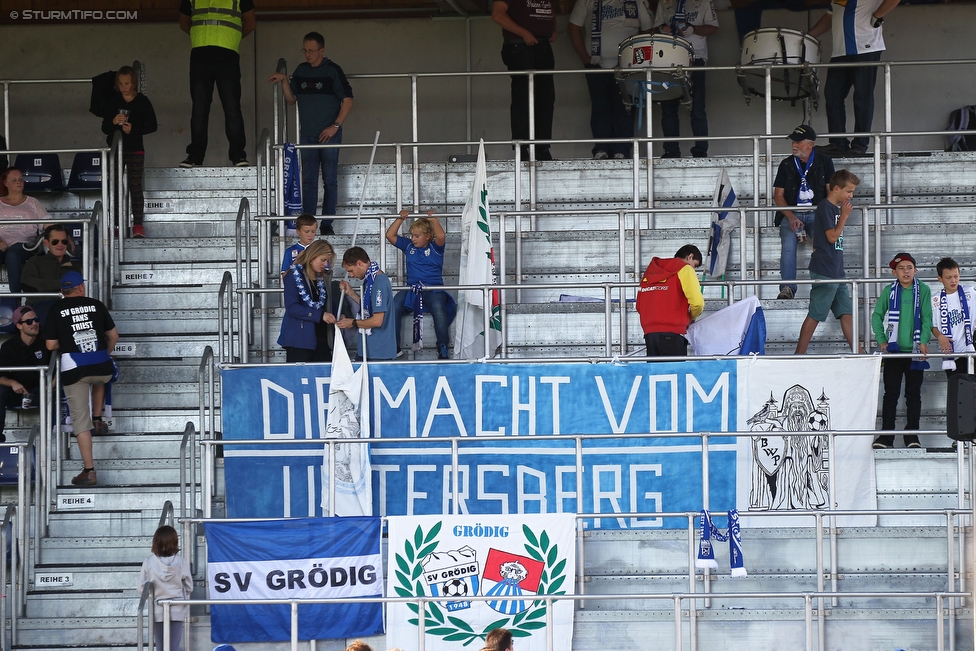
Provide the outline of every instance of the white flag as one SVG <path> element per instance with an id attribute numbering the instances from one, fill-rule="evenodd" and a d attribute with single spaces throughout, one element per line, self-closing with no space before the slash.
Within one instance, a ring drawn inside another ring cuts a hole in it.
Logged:
<path id="1" fill-rule="evenodd" d="M 708 256 L 709 260 L 708 273 L 711 277 L 719 277 L 725 274 L 731 245 L 731 232 L 739 225 L 740 213 L 728 210 L 739 206 L 738 200 L 729 178 L 727 170 L 723 169 L 717 181 L 716 188 L 713 199 L 715 205 L 726 210 L 714 213 L 711 222 L 711 231 Z"/>
<path id="2" fill-rule="evenodd" d="M 486 165 L 483 139 L 480 145 L 475 177 L 470 195 L 462 213 L 460 266 L 458 283 L 462 285 L 476 285 L 495 284 L 494 259 L 490 228 Z M 483 291 L 463 290 L 459 292 L 455 329 L 454 356 L 459 359 L 477 359 L 485 357 L 485 308 Z M 489 335 L 488 357 L 493 356 L 501 341 L 501 324 L 498 291 L 493 289 L 490 293 Z"/>
<path id="3" fill-rule="evenodd" d="M 333 354 L 329 398 L 329 408 L 326 433 L 328 438 L 369 438 L 368 371 L 366 361 L 354 372 L 340 332 L 337 326 Z M 368 444 L 346 444 L 335 446 L 335 510 L 330 512 L 330 479 L 329 444 L 325 448 L 322 470 L 323 487 L 322 500 L 323 512 L 330 515 L 345 516 L 372 516 L 371 475 Z"/>

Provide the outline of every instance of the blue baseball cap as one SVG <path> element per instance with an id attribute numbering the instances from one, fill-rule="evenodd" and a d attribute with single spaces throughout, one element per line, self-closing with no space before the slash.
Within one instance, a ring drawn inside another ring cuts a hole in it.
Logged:
<path id="1" fill-rule="evenodd" d="M 69 271 L 61 277 L 61 291 L 69 291 L 83 284 L 85 280 L 80 272 L 74 271 Z"/>

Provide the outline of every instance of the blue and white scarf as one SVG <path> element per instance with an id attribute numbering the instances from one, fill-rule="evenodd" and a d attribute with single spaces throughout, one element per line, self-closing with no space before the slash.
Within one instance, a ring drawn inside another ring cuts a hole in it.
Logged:
<path id="1" fill-rule="evenodd" d="M 423 345 L 423 316 L 424 312 L 423 293 L 424 288 L 423 283 L 415 283 L 409 287 L 410 294 L 406 297 L 405 306 L 412 308 L 413 314 L 413 339 L 412 350 L 417 351 L 422 349 Z"/>
<path id="2" fill-rule="evenodd" d="M 810 186 L 807 178 L 815 156 L 815 151 L 812 149 L 810 155 L 804 168 L 799 158 L 794 155 L 794 163 L 800 176 L 800 186 L 798 191 L 797 202 L 798 206 L 812 206 L 814 194 Z"/>
<path id="3" fill-rule="evenodd" d="M 896 353 L 900 352 L 898 337 L 902 288 L 900 282 L 896 281 L 891 286 L 889 296 L 888 317 L 887 321 L 888 327 L 888 343 L 887 352 Z M 912 353 L 919 352 L 921 332 L 921 314 L 920 285 L 918 279 L 913 279 L 913 298 L 914 312 Z M 910 370 L 924 370 L 929 368 L 929 363 L 919 358 L 912 358 Z"/>
<path id="4" fill-rule="evenodd" d="M 296 215 L 303 213 L 303 202 L 298 151 L 293 143 L 285 143 L 283 150 L 284 201 L 285 215 Z M 286 220 L 286 229 L 295 229 L 296 225 L 294 220 Z"/>
<path id="5" fill-rule="evenodd" d="M 367 319 L 372 316 L 372 292 L 375 279 L 380 270 L 377 262 L 374 261 L 369 264 L 364 278 L 361 308 L 362 319 Z"/>
<path id="6" fill-rule="evenodd" d="M 973 345 L 971 318 L 965 287 L 959 284 L 957 291 L 961 308 L 964 318 L 964 324 L 965 344 L 967 349 Z M 939 329 L 941 334 L 947 337 L 951 337 L 951 325 L 949 321 L 948 296 L 944 288 L 940 291 L 939 304 Z M 956 370 L 956 359 L 952 358 L 944 358 L 943 363 L 943 369 Z"/>
<path id="7" fill-rule="evenodd" d="M 597 0 L 593 10 L 591 32 L 591 39 L 590 52 L 591 56 L 599 58 L 601 56 L 602 30 L 602 8 L 603 4 L 602 0 Z"/>
<path id="8" fill-rule="evenodd" d="M 291 271 L 293 275 L 299 295 L 305 304 L 309 307 L 316 309 L 322 309 L 326 302 L 327 294 L 324 276 L 318 276 L 316 280 L 316 287 L 318 295 L 318 300 L 313 301 L 308 288 L 302 265 L 296 263 L 291 266 Z"/>
<path id="9" fill-rule="evenodd" d="M 685 10 L 686 0 L 679 0 L 674 14 L 670 22 L 672 33 L 677 36 L 678 35 L 678 31 L 682 29 L 682 26 L 687 24 L 687 16 Z"/>
<path id="10" fill-rule="evenodd" d="M 735 578 L 747 576 L 747 570 L 745 569 L 741 543 L 741 534 L 737 509 L 732 509 L 727 512 L 729 527 L 727 532 L 723 532 L 713 525 L 709 512 L 703 509 L 700 514 L 701 528 L 698 556 L 695 564 L 697 568 L 706 568 L 717 569 L 718 565 L 714 556 L 714 548 L 711 542 L 713 536 L 718 542 L 729 542 L 731 576 Z"/>

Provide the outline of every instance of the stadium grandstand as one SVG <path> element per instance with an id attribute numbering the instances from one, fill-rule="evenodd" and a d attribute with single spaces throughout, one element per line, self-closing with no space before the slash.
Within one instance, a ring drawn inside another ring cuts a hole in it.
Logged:
<path id="1" fill-rule="evenodd" d="M 660 91 L 687 101 L 690 60 L 628 70 L 635 136 L 616 140 L 630 154 L 594 157 L 587 83 L 570 24 L 574 2 L 537 0 L 555 12 L 552 137 L 513 138 L 509 113 L 515 77 L 544 85 L 546 76 L 533 69 L 511 75 L 500 54 L 506 43 L 491 0 L 257 1 L 239 48 L 245 145 L 241 159 L 219 101 L 211 107 L 206 157 L 190 145 L 191 21 L 178 2 L 7 2 L 0 13 L 1 167 L 16 165 L 49 217 L 29 224 L 63 223 L 88 295 L 106 304 L 120 335 L 112 353 L 118 372 L 92 443 L 97 482 L 72 482 L 85 465 L 61 389 L 71 355 L 28 369 L 40 386 L 35 403 L 7 407 L 0 450 L 0 613 L 0 651 L 152 648 L 157 621 L 171 649 L 248 651 L 322 649 L 430 651 L 491 648 L 490 630 L 507 628 L 519 650 L 973 651 L 976 393 L 964 376 L 949 384 L 946 359 L 972 374 L 976 353 L 943 354 L 931 333 L 928 353 L 881 350 L 871 318 L 906 251 L 941 309 L 938 261 L 957 260 L 963 286 L 976 286 L 976 156 L 964 146 L 976 125 L 949 121 L 956 108 L 969 116 L 976 71 L 974 2 L 894 3 L 876 28 L 884 33 L 870 130 L 830 132 L 824 90 L 827 74 L 855 68 L 831 60 L 832 33 L 816 29 L 829 4 L 821 0 L 715 0 L 718 31 L 707 36 L 707 155 L 697 156 L 688 110 L 678 108 L 682 137 L 662 137 Z M 430 312 L 403 319 L 398 357 L 357 362 L 357 345 L 380 328 L 335 330 L 333 363 L 288 363 L 278 337 L 287 313 L 281 260 L 293 243 L 295 160 L 339 150 L 337 209 L 331 229 L 333 296 L 346 277 L 357 292 L 366 284 L 343 252 L 361 246 L 398 291 L 409 291 L 405 258 L 385 235 L 405 209 L 408 225 L 429 213 L 446 230 L 442 286 L 459 304 L 446 351 L 439 349 Z M 852 296 L 851 345 L 834 317 L 819 326 L 804 356 L 794 355 L 813 290 L 827 284 L 808 272 L 812 242 L 798 244 L 795 296 L 783 297 L 774 182 L 795 127 L 815 129 L 818 145 L 854 135 L 868 140 L 866 151 L 839 152 L 832 164 L 859 177 L 843 236 L 843 284 Z M 705 254 L 697 273 L 705 303 L 686 357 L 647 357 L 637 296 L 647 265 L 690 244 Z M 307 144 L 289 90 L 268 78 L 291 75 L 309 56 L 307 33 L 324 35 L 324 57 L 341 67 L 354 94 L 338 143 Z M 155 109 L 156 131 L 145 135 L 144 217 L 133 222 L 132 157 L 102 131 L 94 78 L 125 66 Z M 902 448 L 905 400 L 896 409 L 897 430 L 882 430 L 883 365 L 923 363 L 919 446 Z M 161 526 L 174 526 L 193 583 L 183 594 L 142 578 Z M 21 337 L 19 304 L 52 305 L 39 326 L 42 341 L 62 295 L 55 289 L 33 294 L 0 269 L 0 331 L 4 340 Z M 250 1 L 227 0 L 227 16 L 247 26 Z M 12 388 L 13 367 L 0 367 L 0 390 Z M 686 157 L 663 156 L 666 141 L 676 140 Z M 895 445 L 873 446 L 879 433 L 895 435 Z"/>

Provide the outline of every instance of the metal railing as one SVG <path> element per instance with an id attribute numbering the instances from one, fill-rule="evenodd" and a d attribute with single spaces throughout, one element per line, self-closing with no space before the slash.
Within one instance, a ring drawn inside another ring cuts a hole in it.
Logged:
<path id="1" fill-rule="evenodd" d="M 510 354 L 514 348 L 531 348 L 539 344 L 513 342 L 509 323 L 510 317 L 505 296 L 506 291 L 516 291 L 513 286 L 481 285 L 448 285 L 426 288 L 432 290 L 480 291 L 486 304 L 490 304 L 490 293 L 501 289 L 501 352 L 499 357 L 487 361 L 571 361 L 606 361 L 625 356 L 638 360 L 650 359 L 638 354 L 643 347 L 643 343 L 629 337 L 628 316 L 632 311 L 626 300 L 626 292 L 640 287 L 638 282 L 581 283 L 526 283 L 519 285 L 517 289 L 545 291 L 571 289 L 598 292 L 602 294 L 603 330 L 602 339 L 594 337 L 591 346 L 602 348 L 602 356 L 594 355 L 579 357 L 572 354 L 558 355 L 552 351 L 537 360 L 523 356 L 512 358 Z M 843 284 L 851 287 L 853 351 L 870 353 L 874 347 L 870 313 L 870 299 L 865 288 L 892 283 L 890 278 L 844 278 L 840 279 L 798 279 L 789 282 L 799 285 L 818 285 Z M 241 364 L 250 363 L 250 348 L 248 343 L 254 334 L 253 313 L 240 318 L 241 331 L 233 332 L 225 329 L 218 332 L 218 340 L 236 341 L 242 353 Z M 782 280 L 730 280 L 702 282 L 703 287 L 718 287 L 726 289 L 726 298 L 722 301 L 732 305 L 738 287 L 743 295 L 745 288 L 781 285 Z M 263 364 L 270 360 L 271 341 L 267 311 L 263 309 L 260 356 Z M 282 288 L 241 288 L 236 291 L 243 295 L 281 295 Z M 490 348 L 490 341 L 485 339 L 484 358 L 491 358 L 494 353 Z M 929 357 L 960 357 L 959 353 L 943 354 L 933 351 Z M 704 359 L 710 355 L 668 358 L 672 360 L 689 359 Z M 491 314 L 489 309 L 483 314 L 486 333 Z M 405 286 L 396 285 L 393 290 L 405 290 Z M 451 363 L 451 360 L 438 360 L 438 363 Z M 465 363 L 470 360 L 453 360 Z M 616 332 L 613 324 L 616 316 Z M 567 344 L 566 349 L 575 347 Z"/>
<path id="2" fill-rule="evenodd" d="M 695 68 L 696 72 L 733 73 L 739 76 L 749 72 L 760 73 L 764 76 L 765 104 L 764 134 L 760 136 L 709 136 L 709 140 L 752 140 L 753 165 L 758 177 L 761 158 L 765 158 L 767 202 L 772 196 L 772 140 L 785 137 L 772 133 L 772 75 L 774 71 L 808 72 L 813 69 L 860 67 L 883 67 L 884 103 L 884 129 L 873 133 L 821 133 L 821 137 L 871 137 L 875 145 L 873 155 L 875 171 L 880 172 L 882 159 L 882 143 L 886 152 L 891 152 L 892 138 L 899 136 L 892 129 L 892 68 L 919 66 L 974 66 L 976 60 L 967 59 L 950 60 L 861 62 L 855 63 L 817 63 L 762 65 L 709 66 Z M 422 146 L 472 146 L 472 142 L 421 142 L 419 123 L 420 102 L 419 81 L 426 79 L 461 78 L 469 82 L 478 78 L 525 76 L 529 78 L 529 139 L 525 141 L 494 141 L 486 144 L 514 145 L 517 171 L 521 160 L 520 145 L 529 145 L 530 163 L 534 163 L 535 144 L 592 143 L 598 139 L 564 139 L 536 140 L 534 133 L 534 80 L 535 75 L 576 75 L 595 74 L 592 70 L 571 70 L 410 73 L 385 73 L 350 75 L 349 79 L 381 81 L 387 93 L 394 87 L 390 80 L 406 80 L 410 86 L 412 141 L 408 144 L 397 144 L 395 152 L 397 171 L 397 211 L 401 207 L 402 185 L 400 178 L 403 146 L 410 147 L 412 155 L 411 178 L 415 210 L 419 209 L 420 167 L 419 151 Z M 651 143 L 667 141 L 694 142 L 695 136 L 651 138 L 653 123 L 653 93 L 647 92 L 643 117 L 646 138 L 598 140 L 612 142 L 633 142 L 635 187 L 639 185 L 640 144 L 646 144 L 646 178 L 648 207 L 653 204 L 653 160 Z M 287 135 L 287 110 L 281 109 L 281 92 L 275 84 L 272 91 L 274 130 L 273 139 L 277 151 Z M 537 203 L 536 165 L 529 164 L 529 205 L 533 210 Z M 976 131 L 917 131 L 907 135 L 967 135 Z M 886 196 L 891 197 L 891 155 L 885 158 L 886 180 Z M 300 145 L 306 148 L 333 147 L 355 147 L 364 145 Z M 277 72 L 286 72 L 287 62 L 279 58 Z M 521 209 L 521 196 L 517 186 L 515 209 Z M 647 82 L 651 81 L 652 69 L 644 69 Z M 881 203 L 881 189 L 877 187 L 875 201 Z M 470 124 L 471 105 L 469 97 L 467 106 L 468 120 Z M 757 207 L 760 194 L 757 185 L 754 192 Z M 673 72 L 680 76 L 685 70 L 679 66 Z M 634 206 L 638 207 L 638 192 L 635 188 Z M 761 151 L 759 144 L 764 141 L 766 147 Z M 298 124 L 296 105 L 294 124 Z"/>
<path id="3" fill-rule="evenodd" d="M 817 599 L 817 648 L 823 650 L 826 599 L 836 608 L 840 599 L 936 597 L 939 638 L 938 648 L 944 648 L 944 621 L 948 610 L 950 651 L 955 649 L 955 627 L 958 608 L 964 605 L 961 600 L 972 595 L 967 589 L 967 552 L 972 550 L 971 523 L 976 521 L 973 502 L 966 506 L 966 485 L 972 490 L 976 476 L 971 445 L 961 443 L 956 449 L 959 508 L 887 509 L 837 509 L 831 499 L 825 510 L 751 511 L 740 512 L 740 517 L 799 517 L 811 519 L 816 540 L 815 557 L 816 591 L 725 593 L 712 592 L 710 573 L 704 569 L 701 580 L 695 566 L 697 512 L 649 512 L 577 513 L 577 594 L 564 597 L 578 600 L 580 608 L 585 608 L 585 600 L 669 599 L 676 596 L 668 594 L 589 595 L 584 592 L 587 576 L 582 532 L 584 520 L 631 518 L 681 518 L 686 521 L 689 592 L 676 601 L 676 621 L 682 620 L 682 602 L 693 600 L 685 617 L 691 620 L 692 649 L 696 648 L 695 615 L 697 600 L 701 599 L 705 608 L 711 608 L 711 599 L 772 598 L 806 598 L 808 647 L 812 649 L 810 604 Z M 837 518 L 846 516 L 886 516 L 903 517 L 935 516 L 943 519 L 946 547 L 945 592 L 843 592 L 838 589 L 841 575 L 838 541 L 841 532 Z M 559 437 L 575 455 L 576 479 L 576 505 L 583 504 L 583 471 L 584 441 L 613 439 L 683 438 L 701 440 L 703 509 L 709 509 L 709 465 L 710 439 L 755 436 L 756 432 L 699 432 L 695 433 L 650 432 L 631 434 L 566 435 Z M 303 445 L 325 445 L 324 453 L 331 464 L 339 445 L 378 443 L 375 439 L 320 438 L 292 440 L 203 440 L 203 488 L 205 496 L 214 482 L 214 450 L 227 445 L 257 447 Z M 494 441 L 531 446 L 532 440 L 490 434 L 473 440 L 461 437 L 386 439 L 395 444 L 431 446 L 433 455 L 451 455 L 450 477 L 459 477 L 463 445 L 469 444 L 473 454 L 483 452 L 483 443 Z M 798 432 L 790 434 L 804 437 L 827 436 L 829 450 L 836 450 L 835 437 L 868 436 L 895 432 L 859 431 Z M 209 500 L 205 500 L 202 518 L 192 518 L 192 524 L 210 521 L 250 521 L 250 518 L 212 519 Z M 449 481 L 451 487 L 450 512 L 461 512 L 458 481 Z M 827 464 L 829 493 L 835 494 L 836 479 L 832 464 Z M 193 601 L 209 605 L 236 603 L 228 601 Z M 317 600 L 297 600 L 301 603 L 321 603 Z M 946 434 L 942 430 L 918 434 Z M 240 603 L 256 604 L 265 602 L 247 600 Z M 698 582 L 703 583 L 703 592 L 698 592 Z M 375 600 L 389 603 L 398 599 Z M 335 473 L 330 471 L 330 481 L 334 481 Z M 334 497 L 334 484 L 328 488 Z M 824 559 L 829 550 L 829 565 Z M 292 603 L 289 599 L 274 603 Z"/>
<path id="4" fill-rule="evenodd" d="M 732 600 L 753 599 L 758 597 L 803 600 L 804 650 L 809 651 L 823 651 L 827 648 L 823 626 L 815 626 L 814 602 L 842 596 L 854 600 L 888 597 L 917 600 L 934 599 L 936 603 L 931 608 L 936 628 L 934 643 L 936 651 L 946 651 L 945 621 L 947 617 L 946 600 L 972 596 L 969 592 L 917 591 L 894 594 L 869 592 L 840 593 L 825 591 L 795 593 L 773 592 L 749 593 L 713 593 L 712 597 Z M 583 596 L 578 594 L 534 595 L 531 601 L 545 603 L 545 631 L 547 651 L 562 651 L 555 647 L 553 611 L 557 602 L 589 600 L 594 601 L 672 601 L 674 651 L 698 648 L 698 622 L 697 603 L 703 596 L 694 592 L 665 594 L 608 594 Z M 290 609 L 290 650 L 299 651 L 299 607 L 303 605 L 324 604 L 349 604 L 353 599 L 207 599 L 203 600 L 160 600 L 166 619 L 172 606 L 259 605 L 288 605 Z M 444 597 L 363 597 L 355 600 L 356 604 L 379 603 L 383 604 L 410 603 L 418 604 L 418 610 L 427 613 L 427 603 L 444 602 Z M 527 600 L 524 596 L 468 596 L 465 601 L 508 601 Z M 417 634 L 417 647 L 419 651 L 425 651 L 426 635 L 426 617 L 418 617 Z M 164 646 L 169 645 L 170 627 L 165 619 L 163 635 Z M 826 615 L 821 607 L 816 614 L 819 625 Z M 955 649 L 955 637 L 949 634 L 949 651 Z M 683 629 L 689 625 L 689 641 L 686 646 Z M 950 615 L 949 620 L 951 629 L 954 621 Z"/>

